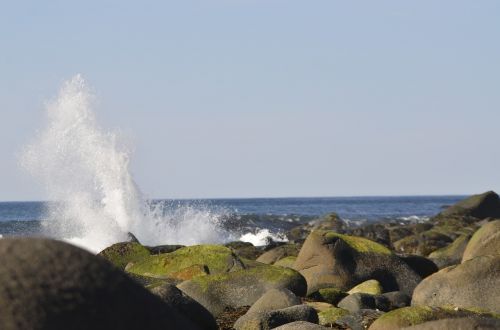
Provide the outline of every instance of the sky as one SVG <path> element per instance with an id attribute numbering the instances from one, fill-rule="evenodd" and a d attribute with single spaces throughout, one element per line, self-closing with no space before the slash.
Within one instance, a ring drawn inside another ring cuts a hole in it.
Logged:
<path id="1" fill-rule="evenodd" d="M 19 153 L 43 125 L 47 100 L 53 99 L 63 82 L 80 72 L 92 87 L 97 99 L 94 111 L 102 127 L 122 133 L 135 146 L 130 166 L 138 186 L 151 198 L 190 198 L 468 194 L 500 189 L 500 1 L 405 1 L 186 0 L 180 1 L 1 1 L 0 23 L 0 200 L 44 200 L 44 191 L 19 165 Z"/>

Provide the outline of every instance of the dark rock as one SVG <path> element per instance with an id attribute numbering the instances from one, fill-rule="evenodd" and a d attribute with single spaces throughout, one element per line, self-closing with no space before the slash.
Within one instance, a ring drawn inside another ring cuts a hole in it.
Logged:
<path id="1" fill-rule="evenodd" d="M 150 254 L 157 255 L 157 254 L 170 253 L 175 251 L 186 246 L 182 245 L 160 245 L 158 246 L 147 246 L 145 247 L 149 250 Z"/>
<path id="2" fill-rule="evenodd" d="M 0 328 L 12 330 L 39 329 L 43 330 L 74 329 L 200 329 L 196 325 L 179 313 L 163 303 L 160 298 L 156 297 L 106 261 L 72 245 L 53 240 L 33 238 L 5 238 L 0 240 L 0 256 L 3 264 L 0 270 Z"/>
<path id="3" fill-rule="evenodd" d="M 268 291 L 254 303 L 248 311 L 248 313 L 263 312 L 286 308 L 296 305 L 300 305 L 302 303 L 300 298 L 287 289 L 272 289 Z"/>
<path id="4" fill-rule="evenodd" d="M 455 204 L 443 211 L 439 215 L 440 217 L 461 216 L 471 216 L 480 219 L 491 217 L 494 218 L 500 218 L 500 198 L 494 191 L 489 191 L 485 193 L 471 196 Z"/>
<path id="5" fill-rule="evenodd" d="M 130 232 L 128 232 L 127 235 L 127 240 L 128 242 L 132 242 L 140 244 L 139 240 L 137 239 L 135 235 Z"/>
<path id="6" fill-rule="evenodd" d="M 388 308 L 384 309 L 385 311 L 389 311 L 400 308 L 410 306 L 411 302 L 411 297 L 407 294 L 403 292 L 398 291 L 394 291 L 392 292 L 383 293 L 383 294 L 375 297 L 377 306 L 381 306 L 382 304 L 379 297 L 381 296 L 385 298 L 386 300 L 382 303 L 389 303 L 388 304 Z"/>
<path id="7" fill-rule="evenodd" d="M 223 312 L 218 315 L 216 319 L 218 327 L 219 330 L 234 330 L 233 326 L 236 321 L 247 312 L 249 306 L 244 306 L 235 308 L 227 307 L 226 307 Z"/>
<path id="8" fill-rule="evenodd" d="M 439 270 L 436 264 L 431 260 L 422 256 L 414 255 L 400 255 L 401 259 L 414 271 L 422 278 L 425 278 L 438 271 Z"/>
<path id="9" fill-rule="evenodd" d="M 117 267 L 123 270 L 129 262 L 134 262 L 140 260 L 149 256 L 150 254 L 147 248 L 138 243 L 134 242 L 122 242 L 120 243 L 116 243 L 109 247 L 98 253 L 98 257 L 99 256 L 105 259 Z"/>
<path id="10" fill-rule="evenodd" d="M 429 257 L 440 269 L 444 268 L 448 266 L 455 265 L 460 263 L 467 245 L 471 237 L 471 234 L 463 234 L 457 238 L 450 244 L 443 248 L 437 250 L 431 253 Z"/>
<path id="11" fill-rule="evenodd" d="M 352 314 L 344 316 L 337 320 L 336 324 L 348 329 L 355 330 L 365 330 L 370 327 L 371 324 L 377 319 L 384 314 L 383 312 L 369 309 L 364 309 L 366 310 L 361 310 Z"/>
<path id="12" fill-rule="evenodd" d="M 199 326 L 200 329 L 218 329 L 216 321 L 209 311 L 207 310 L 200 304 L 193 299 L 186 295 L 174 285 L 170 284 L 165 284 L 151 289 L 151 292 L 158 296 L 168 306 L 179 313 L 183 315 L 194 323 Z"/>
<path id="13" fill-rule="evenodd" d="M 260 256 L 263 252 L 264 251 L 260 248 L 256 247 L 251 243 L 249 242 L 236 241 L 225 244 L 225 246 L 231 249 L 237 256 L 248 259 L 253 260 Z"/>
<path id="14" fill-rule="evenodd" d="M 381 244 L 387 247 L 391 247 L 391 239 L 389 230 L 387 228 L 387 224 L 381 223 L 373 223 L 375 224 L 370 224 L 360 227 L 347 230 L 345 234 L 366 238 L 370 240 Z"/>
<path id="15" fill-rule="evenodd" d="M 318 323 L 318 316 L 316 311 L 312 307 L 305 305 L 298 305 L 282 309 L 259 313 L 248 313 L 238 319 L 234 325 L 235 330 L 248 330 L 252 329 L 259 330 L 264 330 L 271 329 L 289 323 L 297 321 L 305 321 L 314 323 Z"/>
<path id="16" fill-rule="evenodd" d="M 397 241 L 393 245 L 395 250 L 399 252 L 422 255 L 422 256 L 426 256 L 430 253 L 438 249 L 446 246 L 454 240 L 451 237 L 433 228 L 433 229 L 409 236 Z"/>
<path id="17" fill-rule="evenodd" d="M 423 280 L 415 289 L 412 299 L 412 305 L 417 305 L 440 306 L 449 305 L 464 308 L 469 308 L 487 310 L 500 314 L 500 255 L 480 256 L 456 266 L 451 266 L 441 270 Z"/>
<path id="18" fill-rule="evenodd" d="M 286 324 L 275 328 L 272 330 L 325 330 L 330 329 L 317 324 L 305 321 L 297 321 L 295 322 L 288 323 Z"/>
<path id="19" fill-rule="evenodd" d="M 329 303 L 333 305 L 337 305 L 340 301 L 348 295 L 347 293 L 343 291 L 336 288 L 322 288 L 315 292 L 311 293 L 308 297 L 317 301 L 325 302 Z"/>
<path id="20" fill-rule="evenodd" d="M 380 283 L 385 291 L 403 291 L 411 294 L 414 288 L 421 280 L 420 276 L 416 273 L 404 262 L 385 247 L 379 244 L 363 238 L 338 234 L 334 232 L 324 231 L 314 231 L 308 237 L 304 244 L 294 265 L 294 269 L 300 271 L 307 281 L 309 294 L 326 287 L 336 287 L 341 290 L 347 290 L 366 280 L 375 279 Z"/>

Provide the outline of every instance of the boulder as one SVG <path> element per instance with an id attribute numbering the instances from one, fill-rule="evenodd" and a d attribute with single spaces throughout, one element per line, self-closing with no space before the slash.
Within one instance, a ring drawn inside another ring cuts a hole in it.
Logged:
<path id="1" fill-rule="evenodd" d="M 399 257 L 416 273 L 422 278 L 425 278 L 434 273 L 438 271 L 439 269 L 435 263 L 431 260 L 425 257 L 416 255 L 407 255 L 409 254 L 401 255 L 400 253 Z"/>
<path id="2" fill-rule="evenodd" d="M 164 303 L 157 297 L 131 279 L 124 273 L 103 259 L 79 248 L 59 241 L 37 238 L 5 238 L 0 240 L 0 255 L 2 262 L 0 269 L 0 329 L 12 330 L 37 329 L 41 330 L 66 329 L 174 329 L 200 329 L 197 325 Z"/>
<path id="3" fill-rule="evenodd" d="M 309 306 L 316 310 L 319 313 L 326 310 L 331 308 L 334 307 L 333 305 L 325 302 L 309 301 L 305 301 L 304 304 Z"/>
<path id="4" fill-rule="evenodd" d="M 236 241 L 228 243 L 224 245 L 229 248 L 239 257 L 251 260 L 255 260 L 258 256 L 262 254 L 262 249 L 254 246 L 253 244 L 249 242 Z"/>
<path id="5" fill-rule="evenodd" d="M 181 248 L 173 252 L 157 255 L 152 255 L 136 262 L 126 269 L 130 273 L 152 277 L 168 277 L 183 280 L 187 280 L 199 276 L 204 276 L 208 274 L 219 274 L 239 270 L 244 268 L 243 262 L 227 247 L 216 245 L 195 245 Z"/>
<path id="6" fill-rule="evenodd" d="M 500 313 L 500 255 L 490 255 L 477 257 L 456 266 L 451 266 L 441 270 L 423 280 L 416 288 L 413 294 L 412 301 L 412 305 L 417 305 L 440 306 L 449 305 L 462 308 L 477 308 Z"/>
<path id="7" fill-rule="evenodd" d="M 151 289 L 151 292 L 161 298 L 164 303 L 171 308 L 189 319 L 201 329 L 214 330 L 218 329 L 216 321 L 209 311 L 207 310 L 200 304 L 193 299 L 186 295 L 174 285 L 170 284 L 165 284 Z"/>
<path id="8" fill-rule="evenodd" d="M 298 321 L 294 322 L 288 323 L 286 324 L 275 328 L 272 330 L 327 330 L 328 328 L 322 326 L 317 324 L 305 321 Z"/>
<path id="9" fill-rule="evenodd" d="M 107 260 L 117 267 L 123 270 L 129 262 L 135 262 L 147 257 L 151 254 L 147 248 L 136 242 L 123 242 L 114 244 L 98 253 L 98 257 L 99 256 Z"/>
<path id="10" fill-rule="evenodd" d="M 308 297 L 315 300 L 329 303 L 333 305 L 337 305 L 340 301 L 348 295 L 347 293 L 343 291 L 336 288 L 322 288 L 324 289 L 319 289 L 318 291 L 311 293 Z"/>
<path id="11" fill-rule="evenodd" d="M 348 294 L 359 293 L 364 293 L 374 295 L 381 294 L 382 292 L 382 288 L 380 284 L 377 280 L 368 280 L 357 285 L 351 289 L 347 292 Z"/>
<path id="12" fill-rule="evenodd" d="M 323 326 L 332 327 L 333 327 L 336 321 L 342 317 L 350 314 L 350 312 L 344 309 L 335 307 L 330 308 L 318 313 L 319 324 Z"/>
<path id="13" fill-rule="evenodd" d="M 482 194 L 474 195 L 467 198 L 449 207 L 440 213 L 438 217 L 463 216 L 469 216 L 481 219 L 490 217 L 495 218 L 500 218 L 500 198 L 494 191 L 489 191 Z"/>
<path id="14" fill-rule="evenodd" d="M 346 230 L 346 234 L 354 236 L 363 237 L 383 245 L 387 247 L 391 247 L 391 241 L 390 232 L 388 228 L 388 224 L 384 223 L 371 223 L 373 224 L 368 224 L 360 227 L 356 227 L 351 229 Z"/>
<path id="15" fill-rule="evenodd" d="M 183 245 L 159 245 L 157 246 L 145 246 L 145 248 L 147 248 L 149 250 L 150 254 L 154 255 L 158 254 L 169 253 L 173 252 L 181 248 L 186 247 Z"/>
<path id="16" fill-rule="evenodd" d="M 406 330 L 441 330 L 445 329 L 462 330 L 495 330 L 500 329 L 500 319 L 492 318 L 448 318 L 444 319 L 422 323 L 414 326 L 403 328 Z"/>
<path id="17" fill-rule="evenodd" d="M 286 257 L 279 260 L 274 263 L 274 266 L 277 266 L 289 268 L 293 268 L 293 266 L 297 258 L 296 256 L 288 256 L 290 257 Z"/>
<path id="18" fill-rule="evenodd" d="M 413 306 L 409 307 L 406 307 L 394 310 L 379 317 L 369 328 L 369 330 L 398 330 L 402 328 L 408 327 L 424 323 L 424 322 L 448 318 L 477 317 L 491 317 L 491 315 L 465 310 L 446 308 L 423 306 Z"/>
<path id="19" fill-rule="evenodd" d="M 263 312 L 275 310 L 290 307 L 295 305 L 299 305 L 302 303 L 300 298 L 298 297 L 288 289 L 283 288 L 281 289 L 272 289 L 268 291 L 255 302 L 250 308 L 247 313 Z"/>
<path id="20" fill-rule="evenodd" d="M 462 262 L 469 260 L 475 257 L 480 256 L 493 254 L 500 255 L 500 220 L 496 220 L 487 223 L 482 226 L 474 234 L 468 243 L 463 254 Z"/>
<path id="21" fill-rule="evenodd" d="M 404 291 L 410 294 L 421 279 L 407 264 L 385 247 L 379 244 L 363 238 L 339 234 L 331 231 L 314 231 L 306 239 L 294 265 L 294 269 L 298 270 L 306 278 L 308 286 L 308 293 L 312 293 L 322 288 L 329 287 L 335 287 L 342 290 L 347 290 L 366 280 L 375 279 L 380 283 L 384 291 Z"/>
<path id="22" fill-rule="evenodd" d="M 453 265 L 459 264 L 461 262 L 463 254 L 468 243 L 471 237 L 471 234 L 463 234 L 455 239 L 452 243 L 445 247 L 439 249 L 433 252 L 428 257 L 441 269 L 448 266 Z"/>
<path id="23" fill-rule="evenodd" d="M 234 329 L 239 330 L 265 330 L 272 329 L 285 324 L 297 321 L 305 321 L 313 323 L 318 323 L 318 315 L 314 309 L 306 305 L 298 305 L 282 309 L 259 313 L 248 313 L 238 319 L 234 325 Z"/>
<path id="24" fill-rule="evenodd" d="M 356 312 L 362 309 L 377 309 L 376 301 L 373 295 L 362 293 L 355 293 L 349 295 L 340 301 L 337 306 L 350 312 Z"/>
<path id="25" fill-rule="evenodd" d="M 306 282 L 302 275 L 294 270 L 286 268 L 278 267 L 258 263 L 248 269 L 226 273 L 196 277 L 191 280 L 185 281 L 178 285 L 181 290 L 200 303 L 214 315 L 218 315 L 227 307 L 233 307 L 250 306 L 256 302 L 261 296 L 269 290 L 286 288 L 298 296 L 303 296 L 306 294 L 307 286 Z"/>
<path id="26" fill-rule="evenodd" d="M 443 233 L 435 228 L 416 234 L 409 236 L 397 241 L 393 245 L 395 250 L 399 252 L 415 254 L 423 256 L 426 256 L 430 253 L 438 249 L 446 246 L 454 240 L 450 236 Z"/>
<path id="27" fill-rule="evenodd" d="M 380 297 L 384 297 L 384 303 L 386 303 L 389 305 L 383 310 L 389 311 L 400 308 L 410 306 L 411 302 L 411 297 L 407 294 L 403 292 L 398 291 L 394 291 L 392 292 L 388 292 L 381 295 L 375 297 L 377 306 L 381 306 L 382 304 L 382 300 L 381 302 Z"/>
<path id="28" fill-rule="evenodd" d="M 385 313 L 380 311 L 369 309 L 363 309 L 363 310 L 343 316 L 336 321 L 335 325 L 339 325 L 341 328 L 339 329 L 361 330 L 365 330 L 377 319 Z"/>
<path id="29" fill-rule="evenodd" d="M 296 257 L 298 254 L 300 249 L 300 245 L 296 244 L 286 244 L 274 248 L 266 252 L 258 257 L 256 261 L 267 264 L 273 264 L 278 261 L 284 258 L 289 256 Z"/>

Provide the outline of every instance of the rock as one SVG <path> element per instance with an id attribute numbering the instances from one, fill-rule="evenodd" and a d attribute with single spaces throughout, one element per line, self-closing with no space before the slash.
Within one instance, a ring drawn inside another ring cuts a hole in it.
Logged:
<path id="1" fill-rule="evenodd" d="M 423 280 L 416 288 L 413 294 L 412 301 L 412 305 L 419 305 L 440 306 L 449 305 L 462 308 L 477 308 L 500 313 L 500 255 L 490 255 L 477 257 L 456 266 L 452 266 L 445 268 Z"/>
<path id="2" fill-rule="evenodd" d="M 254 260 L 262 254 L 262 249 L 254 246 L 253 244 L 249 242 L 235 241 L 236 242 L 231 242 L 224 245 L 229 248 L 238 256 L 242 258 L 253 260 Z"/>
<path id="3" fill-rule="evenodd" d="M 399 255 L 402 261 L 403 261 L 416 273 L 422 278 L 425 278 L 434 273 L 438 271 L 439 269 L 435 263 L 431 260 L 427 258 L 422 256 L 412 255 Z"/>
<path id="4" fill-rule="evenodd" d="M 151 292 L 158 296 L 168 306 L 196 324 L 201 329 L 211 329 L 215 330 L 218 329 L 217 324 L 213 316 L 200 304 L 193 299 L 186 295 L 174 285 L 170 284 L 165 284 L 152 289 Z"/>
<path id="5" fill-rule="evenodd" d="M 346 231 L 346 234 L 350 235 L 355 236 L 363 237 L 383 245 L 387 247 L 391 247 L 391 242 L 390 233 L 387 228 L 387 224 L 383 223 L 372 223 L 374 224 L 369 224 L 361 227 L 357 227 Z"/>
<path id="6" fill-rule="evenodd" d="M 385 291 L 396 291 L 401 290 L 410 294 L 421 279 L 410 267 L 388 249 L 379 244 L 363 238 L 344 235 L 328 231 L 314 231 L 306 239 L 294 265 L 294 269 L 298 270 L 306 278 L 308 285 L 308 293 L 312 293 L 324 287 L 336 287 L 342 290 L 346 290 L 366 280 L 375 279 L 380 283 Z"/>
<path id="7" fill-rule="evenodd" d="M 470 234 L 463 234 L 455 239 L 452 243 L 447 246 L 437 250 L 433 252 L 428 257 L 441 269 L 448 266 L 453 265 L 459 264 L 461 262 L 463 254 L 471 236 Z"/>
<path id="8" fill-rule="evenodd" d="M 340 301 L 348 295 L 347 293 L 343 291 L 336 288 L 323 288 L 307 296 L 318 301 L 321 301 L 329 303 L 333 305 L 337 305 Z"/>
<path id="9" fill-rule="evenodd" d="M 500 218 L 500 198 L 494 191 L 489 191 L 485 193 L 471 196 L 451 206 L 439 214 L 440 217 L 461 216 L 471 216 L 480 219 L 491 217 L 494 218 Z"/>
<path id="10" fill-rule="evenodd" d="M 122 242 L 120 243 L 116 243 L 109 247 L 98 253 L 98 257 L 99 256 L 107 260 L 117 267 L 123 270 L 129 262 L 135 262 L 144 258 L 149 257 L 150 254 L 148 249 L 140 244 L 135 242 Z"/>
<path id="11" fill-rule="evenodd" d="M 438 249 L 446 246 L 454 240 L 451 237 L 434 228 L 429 230 L 416 234 L 409 236 L 397 241 L 393 245 L 395 250 L 401 252 L 415 254 L 419 255 L 426 256 L 430 253 Z"/>
<path id="12" fill-rule="evenodd" d="M 329 329 L 314 323 L 303 321 L 297 321 L 295 322 L 288 323 L 286 324 L 275 328 L 272 330 L 324 330 Z"/>
<path id="13" fill-rule="evenodd" d="M 468 243 L 463 254 L 462 262 L 469 260 L 475 257 L 480 256 L 493 254 L 500 255 L 500 220 L 496 220 L 487 223 L 482 226 L 474 234 Z"/>
<path id="14" fill-rule="evenodd" d="M 336 321 L 336 325 L 340 325 L 342 329 L 361 330 L 365 330 L 377 319 L 384 314 L 383 312 L 369 309 L 365 309 L 354 313 L 346 315 L 340 318 Z"/>
<path id="15" fill-rule="evenodd" d="M 391 227 L 387 230 L 389 230 L 389 234 L 391 245 L 391 247 L 393 243 L 406 237 L 414 234 L 413 230 L 408 226 L 394 226 L 396 227 Z"/>
<path id="16" fill-rule="evenodd" d="M 150 256 L 134 263 L 131 267 L 127 267 L 127 271 L 131 273 L 153 277 L 169 277 L 183 280 L 187 280 L 197 276 L 204 276 L 208 274 L 219 274 L 239 270 L 244 268 L 243 262 L 228 248 L 216 245 L 196 245 L 182 248 L 170 253 Z"/>
<path id="17" fill-rule="evenodd" d="M 293 268 L 293 266 L 297 258 L 298 257 L 293 256 L 289 256 L 281 259 L 274 263 L 274 266 L 286 267 L 287 268 Z"/>
<path id="18" fill-rule="evenodd" d="M 306 282 L 302 275 L 294 270 L 257 263 L 249 269 L 215 275 L 211 275 L 193 278 L 178 285 L 181 290 L 200 303 L 214 315 L 216 316 L 220 313 L 227 307 L 251 306 L 265 293 L 269 290 L 285 288 L 291 291 L 298 296 L 303 296 L 306 294 L 307 286 Z"/>
<path id="19" fill-rule="evenodd" d="M 343 220 L 342 221 L 336 213 L 332 213 L 327 215 L 321 219 L 314 220 L 309 223 L 300 225 L 289 230 L 286 235 L 290 242 L 299 243 L 303 242 L 307 237 L 313 230 L 332 230 L 336 232 L 343 233 L 347 226 Z"/>
<path id="20" fill-rule="evenodd" d="M 140 243 L 136 236 L 130 232 L 127 232 L 127 241 L 130 242 L 137 243 L 141 244 Z"/>
<path id="21" fill-rule="evenodd" d="M 500 319 L 490 318 L 449 318 L 439 320 L 426 322 L 421 324 L 409 327 L 403 328 L 406 330 L 441 330 L 445 329 L 462 330 L 493 330 L 500 329 Z"/>
<path id="22" fill-rule="evenodd" d="M 0 270 L 0 328 L 11 330 L 38 329 L 42 330 L 65 329 L 166 329 L 172 328 L 185 329 L 201 329 L 188 319 L 162 302 L 159 298 L 149 292 L 118 269 L 102 259 L 74 246 L 59 241 L 37 238 L 5 238 L 0 240 L 0 256 L 3 264 Z"/>
<path id="23" fill-rule="evenodd" d="M 248 311 L 248 313 L 262 312 L 275 310 L 293 306 L 295 305 L 299 305 L 302 303 L 300 298 L 299 298 L 293 293 L 287 289 L 283 288 L 281 289 L 272 289 L 268 291 L 263 295 L 252 305 Z"/>
<path id="24" fill-rule="evenodd" d="M 150 254 L 154 255 L 166 253 L 170 253 L 175 251 L 186 246 L 182 245 L 160 245 L 158 246 L 147 246 L 145 247 L 149 250 Z"/>
<path id="25" fill-rule="evenodd" d="M 464 310 L 423 306 L 413 306 L 409 307 L 406 307 L 394 310 L 381 316 L 370 326 L 369 330 L 396 330 L 430 321 L 447 318 L 476 317 L 489 316 L 491 315 Z"/>
<path id="26" fill-rule="evenodd" d="M 282 309 L 259 313 L 248 313 L 238 319 L 234 325 L 235 330 L 263 330 L 272 329 L 279 326 L 296 321 L 305 321 L 313 323 L 318 323 L 318 315 L 314 309 L 306 305 L 298 305 Z"/>
<path id="27" fill-rule="evenodd" d="M 351 294 L 340 301 L 337 306 L 351 312 L 356 312 L 362 309 L 375 309 L 377 308 L 375 299 L 373 295 L 362 293 L 355 293 Z"/>
<path id="28" fill-rule="evenodd" d="M 325 302 L 309 301 L 305 301 L 304 304 L 309 306 L 316 310 L 317 313 L 319 313 L 326 310 L 331 308 L 334 307 L 333 305 Z"/>
<path id="29" fill-rule="evenodd" d="M 388 307 L 384 310 L 389 311 L 400 308 L 410 306 L 411 302 L 411 297 L 405 293 L 403 292 L 398 291 L 395 291 L 386 293 L 383 294 L 375 297 L 377 306 L 380 306 L 382 304 L 381 300 L 377 301 L 377 298 L 381 297 L 385 297 L 387 304 L 388 302 Z"/>
<path id="30" fill-rule="evenodd" d="M 319 323 L 320 325 L 329 327 L 333 327 L 335 322 L 342 317 L 350 314 L 350 312 L 344 309 L 335 307 L 332 307 L 328 309 L 318 313 Z"/>
<path id="31" fill-rule="evenodd" d="M 380 284 L 377 280 L 368 280 L 357 285 L 347 292 L 348 294 L 359 293 L 365 293 L 373 295 L 381 294 L 382 292 L 382 288 Z"/>
<path id="32" fill-rule="evenodd" d="M 300 249 L 300 245 L 296 244 L 286 244 L 274 248 L 266 252 L 258 257 L 256 261 L 267 264 L 273 264 L 281 259 L 287 257 L 292 256 L 296 257 L 298 254 Z"/>

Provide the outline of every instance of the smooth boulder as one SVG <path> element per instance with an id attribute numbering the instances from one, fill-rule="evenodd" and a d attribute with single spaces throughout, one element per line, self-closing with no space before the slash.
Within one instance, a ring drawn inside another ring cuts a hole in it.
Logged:
<path id="1" fill-rule="evenodd" d="M 494 254 L 500 254 L 500 220 L 496 220 L 487 223 L 482 226 L 474 233 L 467 245 L 463 254 L 462 262 L 466 261 L 478 256 Z"/>
<path id="2" fill-rule="evenodd" d="M 239 330 L 265 330 L 272 329 L 285 324 L 297 321 L 305 321 L 313 323 L 318 323 L 318 316 L 316 311 L 312 307 L 305 305 L 298 305 L 282 309 L 259 313 L 246 314 L 237 320 L 234 325 L 234 329 Z"/>
<path id="3" fill-rule="evenodd" d="M 500 329 L 500 319 L 490 318 L 448 318 L 444 319 L 426 322 L 421 324 L 409 327 L 403 328 L 406 330 L 441 330 L 445 329 L 462 330 L 495 330 Z"/>
<path id="4" fill-rule="evenodd" d="M 415 288 L 412 299 L 412 305 L 444 306 L 449 305 L 461 308 L 469 308 L 487 310 L 500 314 L 500 255 L 490 255 L 477 257 L 456 266 L 451 266 L 440 271 L 426 278 Z"/>
<path id="5" fill-rule="evenodd" d="M 294 269 L 298 270 L 307 280 L 308 288 L 308 293 L 312 293 L 322 288 L 329 287 L 336 287 L 342 290 L 347 290 L 364 281 L 374 279 L 380 283 L 384 291 L 403 291 L 410 294 L 422 278 L 403 261 L 384 246 L 364 238 L 339 234 L 331 231 L 314 231 L 307 237 L 294 265 Z"/>
<path id="6" fill-rule="evenodd" d="M 465 216 L 469 216 L 480 219 L 484 219 L 489 217 L 496 218 L 500 218 L 500 198 L 494 191 L 489 191 L 482 194 L 473 195 L 449 207 L 440 213 L 437 217 Z"/>
<path id="7" fill-rule="evenodd" d="M 285 308 L 301 304 L 301 299 L 289 290 L 285 288 L 279 289 L 272 289 L 268 291 L 257 300 L 250 308 L 247 313 L 263 312 L 270 311 Z"/>
<path id="8" fill-rule="evenodd" d="M 0 240 L 0 256 L 2 263 L 0 270 L 0 328 L 5 330 L 112 329 L 201 329 L 175 310 L 166 305 L 157 297 L 131 279 L 124 273 L 101 258 L 74 246 L 59 241 L 37 238 L 5 238 Z"/>

